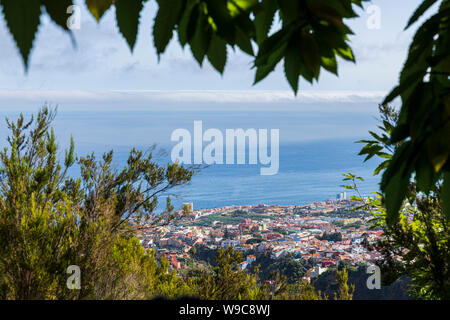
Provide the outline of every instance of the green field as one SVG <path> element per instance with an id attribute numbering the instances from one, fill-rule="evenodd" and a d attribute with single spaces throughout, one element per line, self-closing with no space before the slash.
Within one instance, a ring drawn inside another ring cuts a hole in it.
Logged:
<path id="1" fill-rule="evenodd" d="M 213 221 L 218 221 L 224 224 L 233 224 L 231 225 L 240 224 L 244 219 L 248 218 L 253 220 L 260 221 L 264 219 L 271 219 L 273 220 L 279 217 L 274 217 L 261 214 L 231 214 L 223 215 L 218 213 L 214 214 L 204 217 L 200 218 L 192 224 L 201 226 L 212 225 Z"/>

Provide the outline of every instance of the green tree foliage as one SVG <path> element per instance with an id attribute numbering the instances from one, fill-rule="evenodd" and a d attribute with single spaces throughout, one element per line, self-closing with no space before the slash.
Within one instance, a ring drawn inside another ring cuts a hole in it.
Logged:
<path id="1" fill-rule="evenodd" d="M 220 248 L 217 252 L 216 265 L 209 270 L 197 270 L 196 273 L 197 276 L 190 279 L 191 285 L 196 296 L 198 296 L 203 299 L 214 300 L 240 300 L 267 299 L 269 289 L 259 283 L 258 274 L 258 269 L 254 270 L 254 273 L 247 273 L 240 269 L 239 264 L 244 261 L 239 251 L 233 251 L 233 247 L 229 247 L 225 250 Z"/>
<path id="2" fill-rule="evenodd" d="M 434 192 L 427 194 L 419 191 L 421 183 L 416 175 L 410 185 L 402 205 L 398 219 L 393 222 L 387 210 L 387 202 L 382 194 L 374 193 L 374 197 L 364 199 L 360 194 L 352 199 L 362 202 L 362 207 L 373 214 L 372 229 L 376 228 L 383 231 L 383 237 L 374 244 L 367 244 L 368 249 L 380 251 L 384 257 L 376 262 L 380 267 L 383 275 L 382 280 L 384 284 L 390 284 L 403 275 L 409 275 L 412 279 L 412 296 L 421 299 L 449 299 L 450 287 L 450 268 L 449 221 L 446 217 L 442 198 L 446 196 L 441 180 L 433 183 Z M 397 112 L 387 105 L 380 106 L 382 122 L 380 126 L 381 134 L 370 132 L 374 140 L 364 140 L 365 145 L 360 154 L 367 154 L 368 158 L 376 156 L 386 159 L 376 170 L 375 174 L 379 173 L 382 168 L 390 165 L 392 155 L 407 142 L 403 141 L 393 144 L 391 137 L 396 124 L 400 120 Z M 358 191 L 356 180 L 363 180 L 355 175 L 350 174 L 344 179 L 352 182 L 348 188 Z"/>
<path id="3" fill-rule="evenodd" d="M 354 9 L 354 5 L 362 7 L 363 0 L 191 0 L 157 0 L 158 8 L 153 27 L 153 42 L 158 55 L 163 54 L 176 31 L 181 46 L 189 46 L 195 59 L 201 66 L 206 57 L 218 72 L 223 73 L 227 60 L 227 46 L 239 49 L 254 58 L 255 84 L 265 78 L 283 59 L 286 77 L 293 90 L 297 93 L 300 76 L 311 83 L 319 78 L 321 68 L 338 75 L 337 57 L 354 62 L 355 58 L 349 45 L 348 35 L 354 34 L 343 20 L 358 17 Z M 0 3 L 9 30 L 13 37 L 19 50 L 26 69 L 29 64 L 29 57 L 40 22 L 40 15 L 47 13 L 51 20 L 70 33 L 66 22 L 69 17 L 66 8 L 72 4 L 72 0 L 31 0 L 27 1 L 3 0 Z M 147 0 L 86 0 L 85 4 L 98 23 L 107 10 L 115 8 L 117 27 L 132 51 L 134 47 L 141 18 L 141 12 Z"/>
<path id="4" fill-rule="evenodd" d="M 293 284 L 287 284 L 282 292 L 278 293 L 275 299 L 278 300 L 327 300 L 328 296 L 324 295 L 319 291 L 316 293 L 315 287 L 307 283 L 301 282 L 297 282 Z"/>
<path id="5" fill-rule="evenodd" d="M 225 300 L 237 300 L 246 299 L 251 300 L 258 299 L 271 300 L 269 299 L 282 300 L 318 300 L 327 299 L 327 297 L 315 292 L 314 287 L 301 281 L 304 271 L 301 264 L 296 264 L 296 261 L 292 259 L 287 259 L 274 266 L 273 270 L 278 272 L 269 272 L 270 276 L 267 277 L 260 272 L 261 267 L 259 263 L 264 261 L 258 260 L 252 264 L 257 265 L 253 270 L 240 270 L 239 263 L 243 261 L 242 254 L 238 251 L 233 251 L 232 246 L 225 250 L 220 248 L 217 252 L 216 261 L 215 265 L 208 270 L 196 269 L 190 270 L 185 277 L 185 281 L 191 289 L 191 294 L 202 299 Z M 298 274 L 294 273 L 297 267 Z M 288 278 L 293 275 L 293 279 Z"/>
<path id="6" fill-rule="evenodd" d="M 332 241 L 333 242 L 342 241 L 342 235 L 340 232 L 328 233 L 325 231 L 322 236 L 317 237 L 317 239 L 322 240 Z"/>
<path id="7" fill-rule="evenodd" d="M 176 164 L 163 167 L 153 162 L 151 153 L 145 156 L 141 151 L 131 150 L 126 167 L 121 170 L 112 169 L 112 152 L 104 154 L 101 161 L 96 160 L 94 154 L 79 158 L 75 157 L 73 140 L 65 154 L 63 164 L 58 159 L 58 148 L 55 135 L 50 125 L 55 115 L 54 111 L 45 107 L 38 114 L 35 120 L 25 121 L 22 115 L 14 122 L 6 120 L 11 133 L 8 139 L 9 146 L 0 152 L 0 272 L 0 299 L 64 299 L 87 298 L 102 299 L 145 298 L 171 290 L 162 290 L 167 286 L 175 286 L 176 282 L 165 275 L 168 270 L 159 266 L 152 252 L 146 253 L 135 236 L 129 222 L 131 217 L 152 219 L 154 209 L 157 204 L 157 195 L 175 186 L 189 182 L 193 172 Z M 81 290 L 69 290 L 66 285 L 67 276 L 66 271 L 69 265 L 78 265 L 81 270 Z M 80 168 L 80 178 L 67 177 L 68 169 L 76 164 Z M 163 222 L 159 216 L 152 220 L 157 224 Z"/>
<path id="8" fill-rule="evenodd" d="M 259 264 L 260 278 L 264 280 L 271 280 L 277 274 L 280 276 L 284 276 L 287 283 L 292 284 L 299 282 L 303 278 L 307 271 L 311 266 L 308 262 L 304 261 L 296 261 L 293 257 L 289 256 L 285 256 L 278 259 L 271 258 L 270 254 L 265 254 L 257 257 L 256 261 L 253 263 L 258 266 Z"/>
<path id="9" fill-rule="evenodd" d="M 255 244 L 260 243 L 266 241 L 265 239 L 257 237 L 258 238 L 251 238 L 246 241 L 246 244 Z"/>
<path id="10" fill-rule="evenodd" d="M 353 284 L 349 286 L 348 283 L 348 273 L 346 268 L 345 267 L 341 270 L 336 270 L 338 286 L 338 290 L 335 294 L 335 300 L 353 300 L 354 286 Z"/>
<path id="11" fill-rule="evenodd" d="M 398 221 L 400 209 L 411 185 L 411 179 L 414 175 L 417 191 L 429 194 L 436 192 L 436 182 L 443 180 L 441 197 L 442 207 L 447 218 L 450 219 L 450 85 L 449 77 L 450 73 L 450 0 L 424 0 L 409 21 L 406 28 L 412 25 L 433 5 L 439 3 L 439 9 L 419 27 L 410 46 L 407 59 L 401 72 L 398 86 L 386 97 L 384 104 L 388 103 L 397 97 L 401 98 L 401 108 L 398 120 L 393 128 L 387 128 L 390 132 L 390 145 L 401 143 L 401 146 L 397 148 L 383 175 L 381 189 L 385 195 L 388 223 L 394 223 Z"/>
<path id="12" fill-rule="evenodd" d="M 353 284 L 355 288 L 353 296 L 353 300 L 407 300 L 411 298 L 408 295 L 408 287 L 411 283 L 411 279 L 407 276 L 403 276 L 390 285 L 388 286 L 383 285 L 380 289 L 368 289 L 367 284 L 368 274 L 366 265 L 360 265 L 356 268 L 352 267 L 347 267 L 348 277 L 348 283 Z M 312 284 L 316 290 L 320 291 L 327 295 L 333 297 L 339 286 L 337 281 L 336 268 L 331 268 L 312 280 Z"/>
<path id="13" fill-rule="evenodd" d="M 202 245 L 196 245 L 191 248 L 190 252 L 193 257 L 198 260 L 203 261 L 213 266 L 216 266 L 217 249 L 210 249 L 209 247 Z"/>

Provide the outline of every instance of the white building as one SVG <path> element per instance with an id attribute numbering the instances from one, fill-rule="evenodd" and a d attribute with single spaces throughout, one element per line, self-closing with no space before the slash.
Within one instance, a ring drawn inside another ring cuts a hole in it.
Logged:
<path id="1" fill-rule="evenodd" d="M 228 247 L 232 246 L 230 247 L 235 247 L 239 245 L 240 245 L 240 241 L 238 240 L 233 240 L 227 239 L 223 241 L 222 240 L 221 247 L 224 248 Z"/>

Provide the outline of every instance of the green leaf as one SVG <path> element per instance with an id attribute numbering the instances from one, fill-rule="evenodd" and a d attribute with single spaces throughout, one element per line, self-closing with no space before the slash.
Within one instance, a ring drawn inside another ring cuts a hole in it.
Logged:
<path id="1" fill-rule="evenodd" d="M 386 217 L 387 223 L 391 226 L 397 222 L 399 217 L 403 202 L 407 194 L 409 182 L 409 175 L 404 174 L 403 170 L 399 170 L 392 176 L 391 176 L 386 186 L 383 191 L 385 198 L 387 216 Z"/>
<path id="2" fill-rule="evenodd" d="M 173 35 L 173 30 L 175 26 L 179 21 L 181 17 L 180 17 L 184 7 L 184 1 L 180 0 L 158 0 L 159 8 L 155 20 L 153 28 L 153 34 L 154 44 L 158 55 L 164 52 Z M 190 14 L 190 11 L 187 13 Z"/>
<path id="3" fill-rule="evenodd" d="M 58 25 L 67 31 L 68 29 L 67 21 L 69 17 L 67 11 L 68 8 L 73 5 L 73 0 L 41 0 L 41 2 L 44 6 L 46 11 L 52 20 Z"/>
<path id="4" fill-rule="evenodd" d="M 270 53 L 264 63 L 259 64 L 261 65 L 257 65 L 257 70 L 255 76 L 254 84 L 255 84 L 265 78 L 269 73 L 273 71 L 280 60 L 281 60 L 284 55 L 288 42 L 286 41 L 281 41 L 279 45 L 275 48 L 273 52 Z M 257 59 L 256 61 L 255 59 L 255 65 L 256 63 Z"/>
<path id="5" fill-rule="evenodd" d="M 259 47 L 258 53 L 256 58 L 254 62 L 255 66 L 261 66 L 267 63 L 268 59 L 282 46 L 286 47 L 289 42 L 290 36 L 291 38 L 291 33 L 286 30 L 282 29 L 263 41 L 263 42 Z"/>
<path id="6" fill-rule="evenodd" d="M 258 0 L 233 0 L 232 2 L 236 5 L 242 10 L 246 11 L 250 9 L 258 3 Z"/>
<path id="7" fill-rule="evenodd" d="M 316 79 L 317 79 L 320 72 L 321 58 L 319 48 L 317 42 L 311 34 L 303 34 L 301 40 L 301 56 L 306 65 L 313 74 Z"/>
<path id="8" fill-rule="evenodd" d="M 262 0 L 260 10 L 256 12 L 254 22 L 256 34 L 256 41 L 260 44 L 265 40 L 271 28 L 277 8 L 277 4 L 276 0 Z"/>
<path id="9" fill-rule="evenodd" d="M 405 90 L 410 89 L 414 87 L 423 79 L 424 75 L 425 75 L 423 71 L 419 71 L 412 74 L 408 76 L 408 77 L 401 81 L 400 85 L 396 86 L 388 95 L 381 104 L 386 104 L 390 102 L 403 93 Z"/>
<path id="10" fill-rule="evenodd" d="M 405 30 L 407 29 L 421 17 L 432 5 L 438 1 L 439 0 L 427 0 L 423 1 L 413 14 L 409 20 L 406 27 L 405 26 Z"/>
<path id="11" fill-rule="evenodd" d="M 138 29 L 139 23 L 140 13 L 143 7 L 142 0 L 115 0 L 116 14 L 116 18 L 119 30 L 122 34 L 126 40 L 128 44 L 131 51 L 133 51 L 136 40 Z"/>
<path id="12" fill-rule="evenodd" d="M 388 224 L 391 225 L 395 224 L 398 220 L 403 201 L 405 200 L 410 183 L 410 179 L 412 171 L 412 149 L 411 143 L 408 142 L 401 145 L 396 151 L 386 170 L 384 172 L 380 186 L 385 198 L 385 203 L 387 215 L 386 219 Z"/>
<path id="13" fill-rule="evenodd" d="M 375 175 L 373 176 L 377 175 L 383 170 L 387 168 L 390 162 L 390 160 L 386 160 L 384 161 L 375 169 L 373 174 Z"/>
<path id="14" fill-rule="evenodd" d="M 284 68 L 286 77 L 296 96 L 298 90 L 299 76 L 301 60 L 300 54 L 301 50 L 299 43 L 296 39 L 292 39 L 289 44 L 286 50 L 284 61 Z"/>
<path id="15" fill-rule="evenodd" d="M 442 205 L 444 212 L 444 214 L 447 220 L 450 220 L 450 171 L 449 173 L 448 171 L 444 173 L 444 178 L 441 193 Z"/>
<path id="16" fill-rule="evenodd" d="M 326 20 L 327 21 L 336 27 L 341 27 L 344 25 L 342 19 L 342 15 L 335 9 L 328 4 L 326 3 L 317 3 L 315 2 L 308 5 L 309 10 L 317 17 L 320 19 Z"/>
<path id="17" fill-rule="evenodd" d="M 430 166 L 428 160 L 426 156 L 426 154 L 421 154 L 418 159 L 418 164 L 416 167 L 416 172 L 417 190 L 420 191 L 427 193 L 430 189 L 434 181 L 434 174 L 432 166 Z"/>
<path id="18" fill-rule="evenodd" d="M 248 54 L 253 56 L 254 54 L 253 49 L 250 38 L 238 27 L 236 29 L 236 43 L 241 50 Z"/>
<path id="19" fill-rule="evenodd" d="M 179 22 L 178 29 L 178 37 L 180 44 L 184 47 L 190 40 L 195 32 L 196 25 L 196 21 L 198 16 L 198 8 L 197 3 L 193 0 L 189 0 Z"/>
<path id="20" fill-rule="evenodd" d="M 208 16 L 211 18 L 217 29 L 215 31 L 219 36 L 226 40 L 230 45 L 234 45 L 235 41 L 235 26 L 232 19 L 229 9 L 227 5 L 227 1 L 205 0 L 207 7 Z"/>
<path id="21" fill-rule="evenodd" d="M 113 3 L 113 0 L 86 0 L 86 4 L 90 12 L 98 22 L 99 22 L 102 17 L 106 11 L 110 8 Z"/>
<path id="22" fill-rule="evenodd" d="M 299 1 L 285 0 L 278 0 L 278 4 L 280 9 L 280 15 L 283 21 L 283 24 L 286 25 L 293 21 L 294 21 L 299 18 L 301 11 L 299 5 L 300 5 Z"/>
<path id="23" fill-rule="evenodd" d="M 215 69 L 222 74 L 223 73 L 226 62 L 227 56 L 227 51 L 226 42 L 222 39 L 217 36 L 218 35 L 213 34 L 212 37 L 211 41 L 207 54 L 208 59 Z"/>
<path id="24" fill-rule="evenodd" d="M 336 54 L 340 56 L 342 58 L 348 61 L 356 62 L 354 56 L 354 55 L 351 48 L 347 46 L 346 48 L 340 48 L 336 49 Z"/>
<path id="25" fill-rule="evenodd" d="M 9 30 L 13 37 L 22 57 L 26 69 L 27 71 L 29 60 L 29 55 L 33 46 L 33 42 L 40 23 L 40 16 L 41 12 L 40 3 L 38 0 L 2 0 L 3 12 Z"/>
<path id="26" fill-rule="evenodd" d="M 328 71 L 336 75 L 338 75 L 338 67 L 336 57 L 334 56 L 330 58 L 324 57 L 322 55 L 321 60 L 321 65 Z"/>
<path id="27" fill-rule="evenodd" d="M 197 24 L 195 32 L 190 42 L 191 51 L 194 57 L 198 62 L 201 66 L 204 58 L 209 48 L 210 40 L 211 42 L 212 31 L 210 26 L 207 21 L 205 14 L 200 14 L 197 20 Z"/>

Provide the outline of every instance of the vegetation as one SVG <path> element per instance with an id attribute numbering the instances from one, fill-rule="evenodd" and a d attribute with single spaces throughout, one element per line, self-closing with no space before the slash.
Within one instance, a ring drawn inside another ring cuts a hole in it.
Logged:
<path id="1" fill-rule="evenodd" d="M 246 244 L 253 244 L 260 243 L 266 241 L 265 239 L 261 238 L 250 238 L 252 239 L 248 239 L 246 242 Z"/>
<path id="2" fill-rule="evenodd" d="M 352 300 L 354 291 L 354 285 L 348 285 L 348 273 L 345 267 L 341 270 L 336 270 L 337 277 L 337 281 L 339 285 L 338 290 L 335 294 L 334 300 Z"/>
<path id="3" fill-rule="evenodd" d="M 399 221 L 403 200 L 408 197 L 411 187 L 428 196 L 437 192 L 444 217 L 450 221 L 450 144 L 448 138 L 450 134 L 450 35 L 449 30 L 450 0 L 424 0 L 409 21 L 406 28 L 412 26 L 433 4 L 439 4 L 439 9 L 419 27 L 410 46 L 407 59 L 400 74 L 399 83 L 386 98 L 382 104 L 386 104 L 399 97 L 402 103 L 398 118 L 393 127 L 386 128 L 389 132 L 388 146 L 397 146 L 394 150 L 392 157 L 386 161 L 381 184 L 386 210 L 387 223 L 392 227 Z M 367 156 L 380 153 L 379 146 L 368 143 L 366 151 Z M 435 190 L 437 185 L 441 186 L 439 191 Z"/>
<path id="4" fill-rule="evenodd" d="M 308 262 L 295 260 L 292 256 L 286 256 L 276 259 L 271 258 L 270 254 L 266 254 L 258 256 L 254 264 L 259 266 L 260 277 L 265 280 L 270 280 L 278 274 L 279 277 L 284 276 L 287 283 L 290 284 L 294 284 L 300 282 L 305 275 L 307 270 L 311 267 Z"/>
<path id="5" fill-rule="evenodd" d="M 422 181 L 416 175 L 411 183 L 405 200 L 402 205 L 398 221 L 393 224 L 389 222 L 391 218 L 387 210 L 387 201 L 382 194 L 374 193 L 374 197 L 364 199 L 358 192 L 357 182 L 363 179 L 349 173 L 344 180 L 352 182 L 346 188 L 354 190 L 359 194 L 352 198 L 362 202 L 365 209 L 373 214 L 372 229 L 376 228 L 383 231 L 383 238 L 371 244 L 366 242 L 368 250 L 376 250 L 382 253 L 383 258 L 377 261 L 383 275 L 382 280 L 384 284 L 389 285 L 404 275 L 412 277 L 411 295 L 419 299 L 450 299 L 450 268 L 449 221 L 446 216 L 442 199 L 445 193 L 445 189 L 442 181 L 433 182 L 433 193 L 420 193 Z M 402 148 L 405 142 L 391 143 L 391 137 L 394 128 L 399 119 L 398 113 L 388 105 L 380 105 L 382 123 L 379 127 L 382 131 L 381 135 L 370 132 L 375 140 L 361 141 L 367 145 L 362 149 L 361 154 L 369 154 L 368 157 L 377 156 L 387 159 L 374 173 L 378 174 L 383 167 L 389 165 L 393 153 L 398 149 Z"/>
<path id="6" fill-rule="evenodd" d="M 20 117 L 16 123 L 6 122 L 10 130 L 9 147 L 1 152 L 0 185 L 0 298 L 12 299 L 135 298 L 151 297 L 159 294 L 172 297 L 189 291 L 189 286 L 167 270 L 165 259 L 157 262 L 152 252 L 145 252 L 133 234 L 130 224 L 131 219 L 149 219 L 155 224 L 164 224 L 175 217 L 169 200 L 166 213 L 160 216 L 153 215 L 158 195 L 176 186 L 189 182 L 193 172 L 176 164 L 160 167 L 153 161 L 150 155 L 132 149 L 126 167 L 119 172 L 111 168 L 113 152 L 105 153 L 100 161 L 93 154 L 79 159 L 75 157 L 73 142 L 66 153 L 63 165 L 58 160 L 55 136 L 49 125 L 55 114 L 43 108 L 34 125 Z M 383 230 L 385 238 L 368 246 L 384 254 L 379 264 L 383 271 L 383 281 L 392 282 L 402 274 L 411 275 L 413 296 L 425 299 L 450 299 L 448 225 L 450 218 L 450 65 L 449 0 L 424 0 L 406 24 L 409 29 L 434 3 L 439 5 L 437 11 L 419 27 L 412 42 L 396 88 L 387 96 L 382 106 L 382 135 L 370 132 L 374 140 L 368 140 L 361 153 L 370 157 L 379 156 L 386 160 L 375 171 L 382 174 L 381 193 L 367 200 L 359 196 L 354 199 L 364 202 L 364 208 L 374 214 L 373 227 Z M 189 46 L 200 66 L 206 57 L 221 74 L 224 70 L 227 59 L 227 46 L 237 47 L 254 58 L 255 83 L 262 81 L 283 59 L 286 78 L 296 94 L 300 77 L 312 83 L 318 80 L 322 69 L 337 74 L 337 57 L 355 62 L 348 38 L 352 32 L 343 21 L 357 16 L 353 6 L 362 6 L 363 0 L 161 0 L 155 20 L 153 38 L 157 54 L 163 54 L 175 31 L 182 46 Z M 44 12 L 58 25 L 71 34 L 67 24 L 67 7 L 72 4 L 72 0 L 0 0 L 3 16 L 27 69 L 34 39 Z M 230 289 L 237 290 L 239 297 L 260 297 L 265 291 L 258 287 L 256 277 L 243 275 L 233 268 L 239 260 L 238 256 L 227 253 L 220 256 L 221 265 L 207 277 L 201 274 L 194 291 L 204 297 L 236 297 Z M 118 28 L 132 50 L 135 45 L 141 10 L 147 0 L 85 0 L 87 7 L 98 22 L 108 9 L 114 6 Z M 83 271 L 82 290 L 68 290 L 65 285 L 68 265 L 79 265 Z M 338 272 L 339 291 L 335 298 L 351 300 L 353 292 L 347 285 L 347 272 Z M 66 177 L 68 168 L 75 164 L 80 167 L 80 178 Z M 394 113 L 386 104 L 400 97 L 401 105 L 399 113 Z M 348 174 L 346 178 L 355 190 L 358 177 Z M 277 14 L 281 22 L 272 30 L 274 18 Z M 220 290 L 219 284 L 225 285 L 224 279 L 230 280 L 230 286 Z M 241 281 L 249 287 L 244 289 L 232 281 Z"/>
<path id="7" fill-rule="evenodd" d="M 174 214 L 153 215 L 158 195 L 176 186 L 190 181 L 193 171 L 174 164 L 162 167 L 152 161 L 152 155 L 132 149 L 129 156 L 127 166 L 120 170 L 112 169 L 113 151 L 104 154 L 101 160 L 96 160 L 94 154 L 79 158 L 75 157 L 73 140 L 67 151 L 62 165 L 58 159 L 58 148 L 54 132 L 49 126 L 56 113 L 45 106 L 38 114 L 35 121 L 26 122 L 22 115 L 14 122 L 6 120 L 11 133 L 8 139 L 9 146 L 0 152 L 0 250 L 0 299 L 66 299 L 83 298 L 102 299 L 143 298 L 168 292 L 179 284 L 177 280 L 167 273 L 167 264 L 158 264 L 152 252 L 145 252 L 135 236 L 129 219 L 149 219 L 160 225 L 165 217 L 167 222 Z M 82 272 L 81 290 L 69 290 L 66 285 L 67 276 L 66 271 L 70 265 L 78 265 Z M 80 178 L 67 177 L 67 170 L 75 164 L 79 166 Z"/>
<path id="8" fill-rule="evenodd" d="M 253 274 L 240 270 L 239 265 L 243 260 L 241 253 L 238 251 L 234 252 L 232 247 L 228 247 L 226 250 L 220 249 L 217 251 L 216 266 L 208 270 L 195 270 L 188 281 L 192 285 L 195 296 L 199 296 L 203 299 L 214 300 L 220 299 L 225 300 L 239 300 L 244 299 L 248 300 L 259 299 L 267 299 L 269 289 L 265 286 L 258 283 L 258 270 L 256 267 Z"/>
<path id="9" fill-rule="evenodd" d="M 367 288 L 367 284 L 368 274 L 366 265 L 361 265 L 357 267 L 347 267 L 346 269 L 348 273 L 348 283 L 354 286 L 353 300 L 406 300 L 411 298 L 408 295 L 408 286 L 410 285 L 411 281 L 410 277 L 402 276 L 390 285 L 384 285 L 379 289 L 373 289 L 371 290 Z M 337 278 L 336 268 L 331 268 L 312 280 L 312 284 L 317 291 L 319 291 L 328 296 L 333 297 L 338 290 L 339 284 Z"/>
<path id="10" fill-rule="evenodd" d="M 192 247 L 190 252 L 193 257 L 198 260 L 203 261 L 215 267 L 216 263 L 217 250 L 208 248 L 207 246 L 200 245 L 196 245 Z"/>
<path id="11" fill-rule="evenodd" d="M 261 214 L 255 214 L 252 213 L 248 214 L 212 214 L 198 219 L 193 223 L 196 225 L 203 225 L 201 226 L 211 225 L 215 220 L 223 224 L 232 224 L 234 225 L 239 224 L 247 218 L 254 220 L 273 219 L 277 219 L 277 217 L 269 216 Z"/>
<path id="12" fill-rule="evenodd" d="M 331 241 L 333 242 L 342 241 L 342 235 L 340 232 L 328 233 L 325 231 L 322 236 L 315 237 L 318 238 L 316 239 L 323 240 Z"/>

